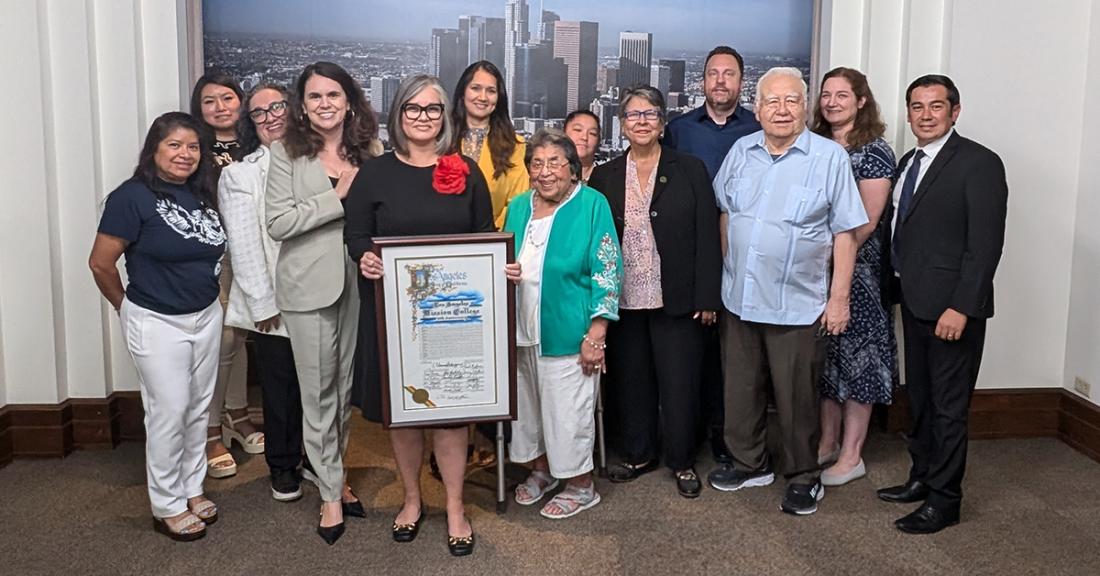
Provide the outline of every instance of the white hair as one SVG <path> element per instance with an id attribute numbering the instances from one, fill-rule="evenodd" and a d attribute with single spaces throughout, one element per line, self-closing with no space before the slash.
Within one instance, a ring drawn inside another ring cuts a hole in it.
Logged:
<path id="1" fill-rule="evenodd" d="M 804 101 L 808 102 L 808 87 L 799 69 L 792 67 L 773 67 L 764 73 L 757 81 L 755 102 L 758 108 L 762 98 L 762 88 L 765 83 L 771 79 L 777 77 L 788 77 L 797 79 L 801 85 Z"/>

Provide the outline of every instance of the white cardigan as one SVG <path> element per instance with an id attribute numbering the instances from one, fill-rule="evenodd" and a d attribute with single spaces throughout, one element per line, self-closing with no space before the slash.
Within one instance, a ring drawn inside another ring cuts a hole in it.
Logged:
<path id="1" fill-rule="evenodd" d="M 223 167 L 218 186 L 219 209 L 228 241 L 228 248 L 233 274 L 225 320 L 226 325 L 256 331 L 255 323 L 280 313 L 275 302 L 275 269 L 280 243 L 272 239 L 266 230 L 265 199 L 267 175 L 271 154 L 267 147 L 262 146 L 238 162 Z M 284 325 L 268 333 L 288 337 Z"/>

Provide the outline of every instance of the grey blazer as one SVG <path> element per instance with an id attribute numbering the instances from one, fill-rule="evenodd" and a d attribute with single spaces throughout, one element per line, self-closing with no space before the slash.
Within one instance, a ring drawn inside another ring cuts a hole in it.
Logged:
<path id="1" fill-rule="evenodd" d="M 318 310 L 334 304 L 341 296 L 345 283 L 345 274 L 350 273 L 343 242 L 344 210 L 319 159 L 304 157 L 291 160 L 281 142 L 274 142 L 272 146 L 265 201 L 267 230 L 272 238 L 282 243 L 276 265 L 276 304 L 280 310 L 295 312 Z"/>

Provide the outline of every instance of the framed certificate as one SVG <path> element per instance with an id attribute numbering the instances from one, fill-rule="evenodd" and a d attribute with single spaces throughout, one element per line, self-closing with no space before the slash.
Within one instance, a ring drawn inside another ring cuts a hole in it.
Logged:
<path id="1" fill-rule="evenodd" d="M 505 278 L 504 265 L 514 260 L 514 241 L 511 233 L 473 234 L 374 238 L 374 251 L 382 259 L 385 274 L 376 284 L 376 299 L 383 416 L 385 427 L 413 427 L 451 425 L 475 422 L 514 420 L 516 416 L 515 290 Z"/>

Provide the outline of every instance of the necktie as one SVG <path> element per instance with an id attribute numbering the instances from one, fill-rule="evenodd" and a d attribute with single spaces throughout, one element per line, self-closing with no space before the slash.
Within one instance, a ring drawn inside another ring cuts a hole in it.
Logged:
<path id="1" fill-rule="evenodd" d="M 922 159 L 926 156 L 922 150 L 917 150 L 914 155 L 910 166 L 906 172 L 899 198 L 897 215 L 892 243 L 892 263 L 895 271 L 901 273 L 900 258 L 900 250 L 903 222 L 913 198 L 919 174 Z"/>

